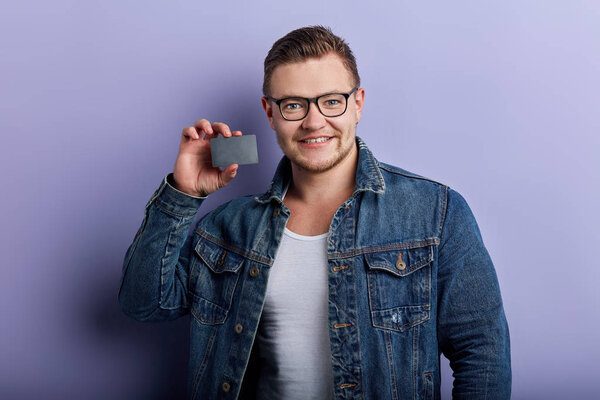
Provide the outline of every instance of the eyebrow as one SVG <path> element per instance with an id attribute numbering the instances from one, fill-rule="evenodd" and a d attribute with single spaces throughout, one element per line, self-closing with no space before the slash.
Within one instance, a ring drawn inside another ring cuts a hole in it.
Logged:
<path id="1" fill-rule="evenodd" d="M 346 93 L 342 90 L 335 89 L 312 97 L 313 98 L 315 98 L 323 95 L 339 93 Z M 297 95 L 296 95 L 285 94 L 280 97 L 279 98 L 279 99 L 292 98 L 308 98 L 308 97 Z"/>

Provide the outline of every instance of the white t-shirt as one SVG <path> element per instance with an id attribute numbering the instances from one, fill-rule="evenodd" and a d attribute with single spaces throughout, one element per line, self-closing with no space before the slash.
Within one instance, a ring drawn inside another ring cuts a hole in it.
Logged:
<path id="1" fill-rule="evenodd" d="M 261 363 L 257 395 L 257 399 L 284 399 L 288 400 L 301 399 L 333 399 L 333 382 L 331 356 L 328 327 L 328 292 L 327 233 L 316 236 L 303 236 L 290 231 L 286 228 L 271 270 L 267 287 L 265 303 L 257 335 L 258 347 Z"/>

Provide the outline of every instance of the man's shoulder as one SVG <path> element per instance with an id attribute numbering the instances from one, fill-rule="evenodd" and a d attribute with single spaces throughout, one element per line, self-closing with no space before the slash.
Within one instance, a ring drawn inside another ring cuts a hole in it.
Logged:
<path id="1" fill-rule="evenodd" d="M 399 187 L 404 190 L 433 190 L 437 192 L 448 189 L 448 185 L 436 180 L 430 178 L 404 169 L 390 164 L 378 161 L 378 165 L 384 179 L 386 187 Z"/>

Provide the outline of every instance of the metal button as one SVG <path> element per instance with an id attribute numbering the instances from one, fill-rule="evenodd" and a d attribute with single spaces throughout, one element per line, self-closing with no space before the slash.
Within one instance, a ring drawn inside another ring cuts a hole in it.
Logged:
<path id="1" fill-rule="evenodd" d="M 280 213 L 280 209 L 279 208 L 275 208 L 273 212 L 273 217 L 277 217 Z"/>
<path id="2" fill-rule="evenodd" d="M 229 392 L 231 387 L 230 388 L 230 384 L 228 382 L 224 382 L 222 385 L 222 390 L 225 392 Z"/>
<path id="3" fill-rule="evenodd" d="M 259 269 L 256 267 L 252 267 L 249 272 L 250 276 L 253 277 L 257 277 L 259 274 Z"/>
<path id="4" fill-rule="evenodd" d="M 242 333 L 243 329 L 243 327 L 240 323 L 236 324 L 235 328 L 235 332 L 239 334 Z"/>
<path id="5" fill-rule="evenodd" d="M 400 252 L 398 256 L 398 258 L 396 264 L 396 268 L 399 270 L 403 270 L 406 268 L 406 264 L 402 258 L 402 253 Z"/>

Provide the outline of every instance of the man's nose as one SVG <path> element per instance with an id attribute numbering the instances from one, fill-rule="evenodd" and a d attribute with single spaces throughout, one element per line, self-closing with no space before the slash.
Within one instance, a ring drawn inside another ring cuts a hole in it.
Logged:
<path id="1" fill-rule="evenodd" d="M 318 108 L 316 103 L 312 102 L 309 105 L 308 113 L 304 119 L 302 125 L 303 128 L 309 130 L 317 130 L 325 126 L 326 122 L 325 117 L 321 113 Z"/>

